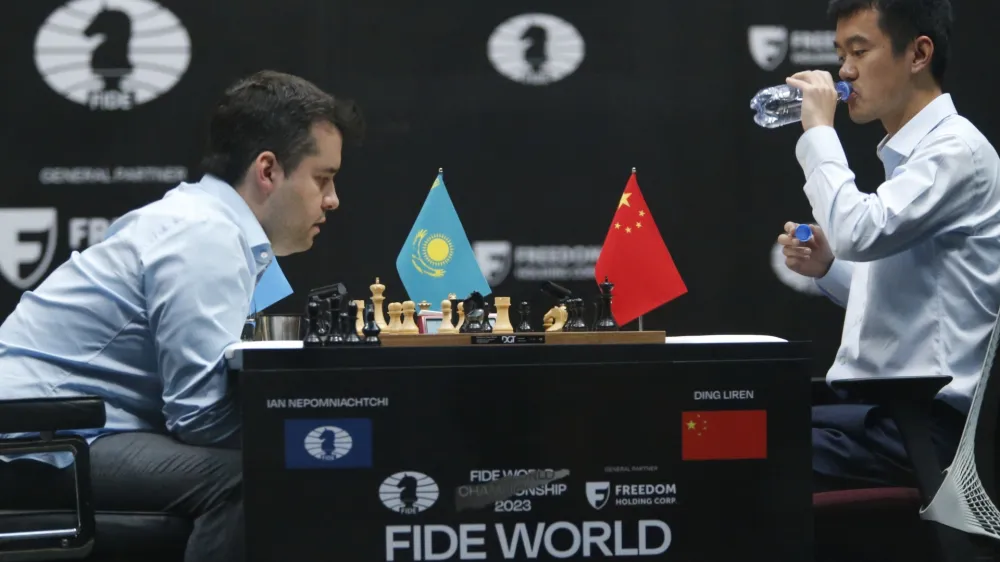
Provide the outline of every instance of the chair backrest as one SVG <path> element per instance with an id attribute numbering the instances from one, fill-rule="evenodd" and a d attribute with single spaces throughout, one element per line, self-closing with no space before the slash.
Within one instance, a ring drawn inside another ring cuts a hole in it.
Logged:
<path id="1" fill-rule="evenodd" d="M 996 454 L 998 443 L 998 413 L 1000 409 L 1000 363 L 995 361 L 1000 335 L 1000 312 L 998 314 L 983 363 L 982 372 L 957 451 L 951 466 L 946 469 L 944 480 L 931 502 L 921 512 L 921 517 L 965 532 L 1000 540 L 1000 510 L 997 506 L 996 484 L 998 480 L 996 472 Z"/>

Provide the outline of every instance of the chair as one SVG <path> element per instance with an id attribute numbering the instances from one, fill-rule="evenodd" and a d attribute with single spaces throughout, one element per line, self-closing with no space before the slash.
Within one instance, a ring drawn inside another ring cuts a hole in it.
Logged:
<path id="1" fill-rule="evenodd" d="M 74 507 L 50 503 L 51 496 L 43 487 L 49 484 L 33 477 L 30 483 L 23 483 L 20 496 L 37 497 L 37 505 L 8 507 L 0 502 L 0 562 L 75 560 L 107 562 L 141 559 L 145 562 L 181 562 L 191 524 L 187 520 L 160 513 L 144 513 L 95 511 L 92 499 L 90 475 L 90 451 L 86 440 L 78 436 L 57 434 L 61 432 L 104 427 L 106 419 L 103 400 L 93 397 L 0 400 L 0 434 L 31 433 L 38 437 L 0 441 L 0 456 L 63 452 L 70 452 L 74 457 L 73 471 Z M 14 472 L 10 465 L 0 460 L 0 478 L 9 477 Z M 44 473 L 49 465 L 31 463 L 31 474 Z M 16 461 L 22 468 L 30 461 Z M 22 489 L 33 485 L 38 488 Z"/>
<path id="2" fill-rule="evenodd" d="M 932 400 L 953 379 L 949 376 L 877 377 L 837 381 L 831 384 L 836 388 L 885 406 L 896 423 L 915 472 L 918 488 L 882 488 L 871 490 L 853 490 L 814 495 L 818 540 L 831 541 L 835 537 L 821 537 L 825 523 L 830 524 L 830 513 L 854 501 L 857 512 L 866 514 L 876 533 L 864 533 L 866 525 L 848 524 L 850 531 L 835 534 L 856 547 L 851 556 L 864 549 L 864 560 L 937 560 L 947 562 L 969 562 L 995 559 L 1000 542 L 1000 514 L 996 500 L 996 481 L 997 412 L 1000 405 L 1000 377 L 992 377 L 999 368 L 994 361 L 1000 334 L 999 316 L 992 333 L 978 386 L 956 454 L 950 466 L 943 470 L 934 448 L 927 422 Z M 909 550 L 892 552 L 891 543 Z M 833 549 L 852 547 L 830 543 Z"/>

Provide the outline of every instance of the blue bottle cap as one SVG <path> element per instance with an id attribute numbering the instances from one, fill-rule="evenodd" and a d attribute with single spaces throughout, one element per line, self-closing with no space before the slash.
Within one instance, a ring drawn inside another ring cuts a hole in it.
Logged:
<path id="1" fill-rule="evenodd" d="M 836 91 L 838 92 L 839 99 L 846 102 L 852 92 L 852 87 L 849 82 L 844 81 L 840 81 L 835 84 Z"/>
<path id="2" fill-rule="evenodd" d="M 802 242 L 808 241 L 812 236 L 812 231 L 809 225 L 803 224 L 796 226 L 795 233 L 796 238 Z"/>

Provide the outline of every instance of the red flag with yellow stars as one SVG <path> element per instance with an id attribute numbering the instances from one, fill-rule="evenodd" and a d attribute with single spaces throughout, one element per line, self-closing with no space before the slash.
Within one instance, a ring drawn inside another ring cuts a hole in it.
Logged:
<path id="1" fill-rule="evenodd" d="M 595 267 L 595 275 L 598 285 L 606 279 L 614 284 L 612 306 L 612 313 L 618 326 L 623 326 L 642 315 L 686 293 L 687 289 L 664 242 L 642 195 L 633 170 L 621 198 Z"/>

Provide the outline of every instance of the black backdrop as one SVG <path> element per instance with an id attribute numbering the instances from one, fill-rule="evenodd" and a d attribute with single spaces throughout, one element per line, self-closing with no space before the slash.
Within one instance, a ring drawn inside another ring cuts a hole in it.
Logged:
<path id="1" fill-rule="evenodd" d="M 532 300 L 539 315 L 549 303 L 537 290 L 538 278 L 551 279 L 589 296 L 597 292 L 592 279 L 578 274 L 591 269 L 632 166 L 646 199 L 690 292 L 645 317 L 645 326 L 674 334 L 761 333 L 818 341 L 821 372 L 839 340 L 843 311 L 775 273 L 773 244 L 785 220 L 812 220 L 793 150 L 800 127 L 769 131 L 754 126 L 747 103 L 755 91 L 803 68 L 837 69 L 830 65 L 832 28 L 822 0 L 758 2 L 541 1 L 469 2 L 442 0 L 412 4 L 385 1 L 243 0 L 191 2 L 172 0 L 36 0 L 5 4 L 0 46 L 6 79 L 0 97 L 5 117 L 0 139 L 5 173 L 0 214 L 0 318 L 12 310 L 34 271 L 50 271 L 76 250 L 98 241 L 106 221 L 159 197 L 181 179 L 196 179 L 206 116 L 219 92 L 236 77 L 266 67 L 303 75 L 334 93 L 359 99 L 370 121 L 370 135 L 364 148 L 347 150 L 338 189 L 342 204 L 311 251 L 279 260 L 296 294 L 275 305 L 273 311 L 299 311 L 308 288 L 342 280 L 358 299 L 369 295 L 368 285 L 379 275 L 390 300 L 405 300 L 393 263 L 439 166 L 471 240 L 479 247 L 496 294 Z M 1000 3 L 957 1 L 953 61 L 948 86 L 959 109 L 993 139 L 1000 133 L 1000 119 L 989 105 L 996 89 L 991 25 L 1000 17 Z M 855 126 L 840 112 L 837 126 L 863 190 L 873 190 L 882 179 L 874 149 L 883 134 L 878 124 Z M 523 66 L 528 53 L 503 33 L 519 33 L 534 20 L 548 39 L 548 67 L 558 80 L 534 84 L 506 77 L 505 69 Z M 131 108 L 114 110 L 116 97 L 92 104 L 93 68 L 114 65 L 116 43 L 133 66 L 121 89 L 135 92 Z M 102 5 L 125 14 L 105 25 L 104 36 L 85 37 Z"/>

